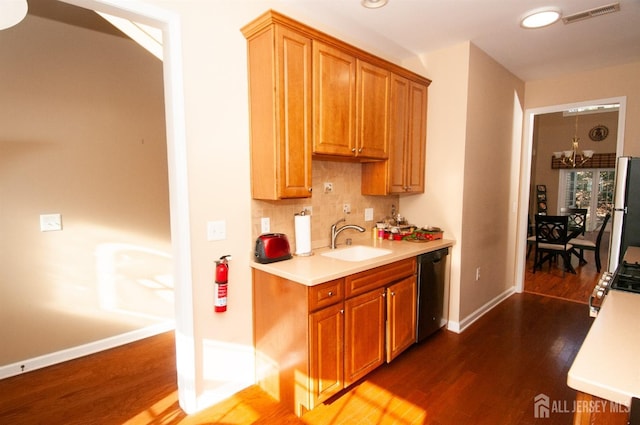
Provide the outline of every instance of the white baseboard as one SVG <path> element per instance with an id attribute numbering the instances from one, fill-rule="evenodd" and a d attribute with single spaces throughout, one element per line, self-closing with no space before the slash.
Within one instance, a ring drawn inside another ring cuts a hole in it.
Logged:
<path id="1" fill-rule="evenodd" d="M 451 321 L 448 322 L 447 329 L 457 333 L 461 333 L 472 324 L 485 314 L 510 296 L 515 293 L 515 287 L 511 287 L 488 302 L 479 308 L 459 322 Z"/>
<path id="2" fill-rule="evenodd" d="M 0 379 L 11 377 L 66 361 L 92 354 L 139 340 L 173 330 L 175 329 L 175 324 L 172 320 L 140 329 L 71 348 L 47 354 L 6 365 L 0 366 Z"/>

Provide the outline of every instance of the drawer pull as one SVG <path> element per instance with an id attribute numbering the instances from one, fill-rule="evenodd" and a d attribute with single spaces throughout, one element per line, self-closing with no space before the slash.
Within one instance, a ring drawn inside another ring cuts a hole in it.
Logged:
<path id="1" fill-rule="evenodd" d="M 333 291 L 329 291 L 328 294 L 329 298 L 330 297 L 334 295 Z"/>

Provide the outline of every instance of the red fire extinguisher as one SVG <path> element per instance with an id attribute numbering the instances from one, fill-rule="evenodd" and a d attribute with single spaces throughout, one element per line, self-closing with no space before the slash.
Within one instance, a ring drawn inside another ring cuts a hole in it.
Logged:
<path id="1" fill-rule="evenodd" d="M 214 302 L 214 312 L 225 312 L 227 309 L 228 276 L 228 261 L 232 259 L 230 255 L 223 255 L 219 260 L 215 261 L 216 264 L 215 273 Z"/>

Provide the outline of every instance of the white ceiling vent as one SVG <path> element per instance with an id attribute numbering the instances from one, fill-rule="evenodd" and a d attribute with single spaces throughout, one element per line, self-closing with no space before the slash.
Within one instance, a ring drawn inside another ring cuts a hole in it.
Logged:
<path id="1" fill-rule="evenodd" d="M 600 16 L 602 15 L 620 11 L 620 3 L 614 3 L 608 5 L 602 6 L 585 11 L 576 13 L 571 15 L 565 16 L 562 19 L 565 24 L 573 23 L 582 20 Z"/>

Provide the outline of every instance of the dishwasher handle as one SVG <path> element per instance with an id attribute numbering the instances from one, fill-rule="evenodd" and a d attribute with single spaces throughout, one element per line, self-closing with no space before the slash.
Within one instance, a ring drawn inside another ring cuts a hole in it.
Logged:
<path id="1" fill-rule="evenodd" d="M 440 250 L 428 253 L 429 254 L 424 254 L 425 256 L 425 260 L 435 264 L 439 263 L 447 254 L 448 256 L 448 249 L 440 249 Z"/>

